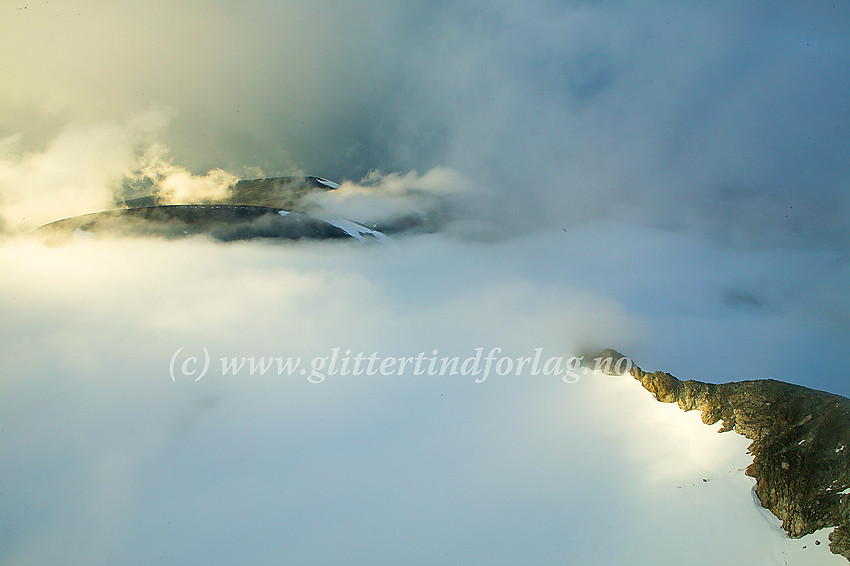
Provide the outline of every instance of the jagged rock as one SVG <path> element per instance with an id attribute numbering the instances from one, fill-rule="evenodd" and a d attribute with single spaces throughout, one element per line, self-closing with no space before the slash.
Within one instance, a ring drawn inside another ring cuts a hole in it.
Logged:
<path id="1" fill-rule="evenodd" d="M 827 527 L 834 527 L 829 537 L 831 551 L 850 560 L 850 494 L 840 494 L 850 486 L 850 400 L 841 396 L 769 379 L 713 384 L 690 380 L 682 381 L 666 372 L 646 372 L 635 365 L 629 373 L 660 401 L 677 404 L 685 411 L 700 410 L 703 422 L 710 425 L 722 420 L 721 433 L 733 430 L 753 441 L 748 449 L 753 455 L 753 462 L 746 470 L 747 475 L 756 478 L 756 493 L 761 503 L 782 521 L 782 526 L 791 538 L 797 538 Z M 606 350 L 607 355 L 623 356 L 614 350 Z"/>
<path id="2" fill-rule="evenodd" d="M 631 360 L 623 354 L 613 349 L 608 348 L 596 353 L 586 352 L 580 356 L 582 366 L 586 367 L 593 370 L 597 370 L 607 375 L 621 375 L 630 371 L 633 366 Z"/>

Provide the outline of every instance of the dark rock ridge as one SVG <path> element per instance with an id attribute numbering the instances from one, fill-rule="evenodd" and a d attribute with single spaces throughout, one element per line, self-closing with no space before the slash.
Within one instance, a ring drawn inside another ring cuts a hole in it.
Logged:
<path id="1" fill-rule="evenodd" d="M 646 372 L 635 365 L 630 372 L 658 401 L 678 404 L 682 410 L 701 410 L 703 422 L 708 425 L 723 421 L 721 432 L 734 431 L 752 440 L 749 449 L 755 459 L 745 472 L 756 479 L 756 493 L 763 506 L 780 519 L 783 527 L 790 537 L 797 538 L 827 527 L 834 527 L 829 537 L 831 551 L 850 560 L 850 493 L 846 493 L 850 484 L 850 400 L 842 396 L 770 379 L 714 384 L 691 380 L 683 381 L 666 372 Z M 613 350 L 606 350 L 590 358 L 611 356 L 615 361 L 625 356 Z"/>
<path id="2" fill-rule="evenodd" d="M 198 204 L 194 205 L 162 205 L 98 212 L 56 221 L 40 227 L 36 233 L 44 236 L 49 243 L 62 243 L 77 231 L 105 235 L 132 236 L 154 236 L 166 238 L 175 238 L 205 234 L 216 240 L 227 242 L 260 238 L 296 239 L 347 239 L 351 236 L 344 230 L 326 221 L 300 213 L 291 213 L 270 207 L 235 205 Z"/>
<path id="3" fill-rule="evenodd" d="M 169 196 L 150 191 L 154 188 L 149 179 L 146 185 L 124 187 L 122 196 L 115 201 L 116 208 L 54 221 L 39 227 L 35 232 L 44 237 L 48 244 L 61 244 L 75 234 L 118 236 L 152 236 L 172 239 L 187 236 L 205 235 L 219 241 L 263 239 L 293 240 L 308 239 L 343 239 L 354 238 L 359 240 L 384 239 L 385 234 L 428 232 L 437 231 L 446 220 L 436 205 L 428 212 L 414 210 L 365 225 L 324 214 L 323 209 L 309 197 L 319 193 L 337 190 L 341 185 L 319 177 L 284 177 L 241 180 L 229 187 L 226 195 L 211 199 L 201 198 L 196 202 L 173 203 Z"/>

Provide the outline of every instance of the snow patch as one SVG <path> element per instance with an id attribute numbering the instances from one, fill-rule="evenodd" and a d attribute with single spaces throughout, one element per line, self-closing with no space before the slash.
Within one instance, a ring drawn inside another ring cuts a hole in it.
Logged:
<path id="1" fill-rule="evenodd" d="M 327 217 L 317 217 L 322 220 L 344 231 L 351 236 L 361 241 L 365 241 L 366 235 L 382 241 L 389 241 L 389 238 L 384 234 L 378 231 L 370 229 L 366 227 L 351 221 L 337 218 Z"/>
<path id="2" fill-rule="evenodd" d="M 330 188 L 335 190 L 340 188 L 340 185 L 332 181 L 322 178 L 318 178 L 318 177 L 314 179 L 320 183 Z"/>

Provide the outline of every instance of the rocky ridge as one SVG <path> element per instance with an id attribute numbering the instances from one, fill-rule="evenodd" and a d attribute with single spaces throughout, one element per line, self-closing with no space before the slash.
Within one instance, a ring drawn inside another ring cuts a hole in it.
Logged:
<path id="1" fill-rule="evenodd" d="M 850 424 L 850 400 L 842 396 L 770 379 L 714 384 L 691 380 L 683 381 L 666 372 L 647 372 L 634 365 L 630 372 L 658 401 L 678 404 L 683 411 L 700 410 L 704 424 L 710 425 L 722 421 L 721 433 L 733 430 L 751 440 L 749 449 L 754 461 L 746 470 L 746 474 L 756 479 L 755 491 L 762 505 L 780 519 L 789 537 L 798 538 L 826 527 L 834 527 L 829 536 L 831 551 L 850 560 Z M 615 361 L 625 356 L 613 350 L 606 350 L 589 358 L 612 357 Z"/>

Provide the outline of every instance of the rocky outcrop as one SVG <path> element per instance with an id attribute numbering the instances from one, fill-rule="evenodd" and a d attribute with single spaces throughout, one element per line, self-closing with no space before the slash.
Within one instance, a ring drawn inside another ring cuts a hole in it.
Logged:
<path id="1" fill-rule="evenodd" d="M 769 379 L 716 384 L 690 380 L 682 381 L 666 372 L 646 372 L 635 366 L 629 373 L 661 402 L 676 403 L 685 411 L 701 410 L 703 422 L 710 425 L 722 421 L 721 433 L 732 430 L 752 440 L 749 450 L 753 455 L 753 462 L 745 472 L 756 479 L 756 492 L 762 505 L 778 517 L 789 536 L 797 538 L 826 527 L 834 527 L 829 536 L 831 551 L 850 559 L 850 430 L 850 400 L 841 396 Z M 623 357 L 617 351 L 605 350 L 601 356 Z"/>

